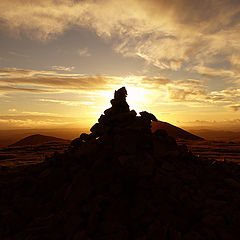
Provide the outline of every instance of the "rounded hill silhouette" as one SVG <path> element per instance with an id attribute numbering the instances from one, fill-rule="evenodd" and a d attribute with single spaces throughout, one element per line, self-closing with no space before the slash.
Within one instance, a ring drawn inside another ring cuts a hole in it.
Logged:
<path id="1" fill-rule="evenodd" d="M 239 205 L 240 193 L 239 165 L 233 163 L 213 161 L 196 157 L 184 146 L 179 146 L 173 137 L 168 135 L 166 130 L 159 129 L 152 133 L 151 128 L 152 121 L 158 121 L 152 113 L 141 112 L 139 117 L 134 110 L 130 110 L 126 100 L 127 92 L 124 87 L 114 92 L 114 97 L 111 101 L 112 107 L 105 110 L 91 130 L 90 134 L 82 134 L 71 142 L 69 149 L 62 154 L 56 154 L 47 158 L 44 163 L 33 166 L 26 166 L 19 169 L 0 169 L 1 179 L 0 183 L 1 191 L 0 239 L 29 239 L 40 240 L 45 239 L 94 240 L 150 240 L 154 239 L 173 240 L 203 240 L 207 239 L 234 240 L 238 239 L 240 235 L 239 221 L 240 213 Z"/>
<path id="2" fill-rule="evenodd" d="M 35 134 L 30 136 L 29 136 L 22 139 L 13 144 L 9 145 L 12 146 L 21 146 L 32 145 L 36 145 L 45 143 L 50 142 L 67 142 L 70 140 L 67 140 L 50 136 L 47 136 L 39 134 Z"/>

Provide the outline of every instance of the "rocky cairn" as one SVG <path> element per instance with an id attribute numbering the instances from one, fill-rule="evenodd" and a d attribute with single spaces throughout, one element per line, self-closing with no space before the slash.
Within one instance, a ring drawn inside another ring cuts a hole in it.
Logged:
<path id="1" fill-rule="evenodd" d="M 150 240 L 154 239 L 169 240 L 238 240 L 240 235 L 240 167 L 233 163 L 204 160 L 194 156 L 185 146 L 178 146 L 174 138 L 168 136 L 166 131 L 162 130 L 151 133 L 151 121 L 157 120 L 153 115 L 147 112 L 141 112 L 139 117 L 134 110 L 130 110 L 126 100 L 127 92 L 124 87 L 115 92 L 114 97 L 111 101 L 112 107 L 106 110 L 91 129 L 91 134 L 83 134 L 72 142 L 68 150 L 61 154 L 57 153 L 41 164 L 14 169 L 0 168 L 0 239 L 33 240 L 61 239 L 78 240 Z"/>

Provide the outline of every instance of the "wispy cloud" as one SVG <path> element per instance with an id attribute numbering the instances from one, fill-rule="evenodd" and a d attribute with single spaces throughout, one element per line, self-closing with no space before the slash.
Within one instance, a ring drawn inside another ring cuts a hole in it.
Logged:
<path id="1" fill-rule="evenodd" d="M 235 72 L 231 70 L 221 69 L 216 69 L 204 66 L 195 66 L 193 69 L 200 73 L 200 74 L 211 77 L 232 77 L 232 78 L 236 76 L 236 73 Z"/>
<path id="2" fill-rule="evenodd" d="M 57 103 L 69 106 L 75 106 L 88 105 L 86 106 L 94 104 L 96 102 L 90 101 L 75 101 L 77 100 L 73 101 L 68 100 L 52 99 L 40 99 L 39 101 L 43 102 L 56 103 Z"/>
<path id="3" fill-rule="evenodd" d="M 50 71 L 44 71 L 32 70 L 18 69 L 14 69 L 0 70 L 0 91 L 18 91 L 41 92 L 58 92 L 61 90 L 91 90 L 93 91 L 103 89 L 108 89 L 112 85 L 117 82 L 118 82 L 118 78 L 114 78 L 106 76 L 85 76 L 81 74 L 75 74 L 67 73 L 63 74 Z"/>
<path id="4" fill-rule="evenodd" d="M 236 104 L 234 105 L 230 105 L 229 108 L 236 112 L 237 111 L 239 111 L 240 109 L 240 104 Z"/>
<path id="5" fill-rule="evenodd" d="M 240 100 L 240 90 L 237 88 L 231 87 L 223 90 L 217 91 L 208 91 L 205 85 L 200 81 L 175 81 L 174 84 L 168 86 L 168 89 L 169 99 L 176 102 L 198 102 L 204 104 L 209 104 L 207 103 L 216 104 L 220 103 L 229 108 L 229 103 L 233 103 L 230 107 L 233 111 L 236 107 L 236 102 L 237 104 Z"/>
<path id="6" fill-rule="evenodd" d="M 171 100 L 180 102 L 185 101 L 201 101 L 205 98 L 206 92 L 206 90 L 193 88 L 182 88 L 170 87 L 168 88 L 169 98 Z"/>
<path id="7" fill-rule="evenodd" d="M 238 87 L 231 87 L 218 91 L 209 91 L 205 81 L 196 79 L 176 80 L 171 80 L 165 77 L 159 77 L 131 76 L 124 78 L 125 77 L 107 76 L 86 76 L 79 74 L 64 73 L 64 74 L 51 71 L 44 71 L 20 69 L 15 69 L 0 70 L 0 93 L 13 92 L 45 93 L 59 93 L 67 91 L 78 91 L 91 93 L 105 91 L 111 91 L 116 87 L 124 85 L 128 86 L 132 86 L 145 89 L 163 101 L 168 102 L 185 102 L 220 103 L 236 105 L 240 99 L 240 91 Z M 46 98 L 41 101 L 63 104 L 64 105 L 77 106 L 86 103 L 91 104 L 93 101 L 69 101 L 50 98 Z"/>
<path id="8" fill-rule="evenodd" d="M 27 58 L 28 56 L 24 54 L 14 51 L 9 51 L 8 53 L 13 56 L 22 57 Z"/>
<path id="9" fill-rule="evenodd" d="M 55 116 L 52 114 L 47 114 L 35 112 L 25 112 L 24 114 L 20 115 L 1 115 L 0 118 L 0 129 L 15 128 L 27 128 L 46 127 L 48 128 L 53 127 L 70 125 L 75 126 L 77 125 L 78 121 L 77 119 L 69 117 Z"/>
<path id="10" fill-rule="evenodd" d="M 86 46 L 85 48 L 79 49 L 78 49 L 77 53 L 79 56 L 83 56 L 87 57 L 91 56 L 91 53 L 90 53 L 88 48 Z"/>
<path id="11" fill-rule="evenodd" d="M 178 124 L 182 126 L 194 127 L 209 128 L 214 129 L 214 128 L 219 130 L 221 129 L 226 131 L 227 128 L 229 131 L 233 130 L 237 130 L 238 132 L 240 125 L 240 119 L 236 118 L 235 119 L 231 119 L 225 120 L 221 119 L 215 120 L 203 120 L 185 121 L 177 121 Z"/>
<path id="12" fill-rule="evenodd" d="M 32 70 L 26 69 L 12 68 L 8 68 L 6 69 L 0 69 L 0 78 L 3 77 L 28 77 L 40 75 L 53 75 L 56 73 L 54 72 L 46 71 Z"/>
<path id="13" fill-rule="evenodd" d="M 17 87 L 7 86 L 0 86 L 0 91 L 7 92 L 24 92 L 39 93 L 45 93 L 56 92 L 56 90 L 46 89 L 30 88 Z"/>
<path id="14" fill-rule="evenodd" d="M 240 15 L 239 17 L 240 6 L 239 2 L 234 0 L 226 1 L 213 0 L 211 1 L 205 0 L 201 1 L 195 0 L 190 1 L 186 0 L 171 1 L 159 0 L 122 0 L 120 5 L 118 0 L 96 1 L 89 1 L 85 0 L 81 1 L 67 0 L 66 1 L 44 0 L 40 2 L 36 1 L 29 1 L 13 0 L 15 1 L 2 0 L 0 4 L 1 9 L 0 18 L 3 28 L 16 34 L 21 33 L 27 34 L 31 38 L 45 41 L 64 33 L 66 30 L 77 26 L 87 28 L 95 32 L 99 36 L 106 39 L 115 39 L 116 35 L 118 40 L 115 45 L 115 50 L 120 53 L 126 56 L 139 56 L 160 69 L 170 69 L 174 71 L 184 68 L 187 62 L 188 68 L 193 68 L 201 63 L 205 67 L 209 67 L 210 60 L 216 60 L 215 56 L 223 53 L 233 66 L 235 61 L 233 55 L 239 55 L 240 51 L 238 40 L 240 36 L 239 25 Z M 89 52 L 87 48 L 78 50 L 81 56 L 88 56 Z M 211 74 L 216 74 L 216 72 L 210 71 L 207 72 Z"/>
<path id="15" fill-rule="evenodd" d="M 64 71 L 68 71 L 68 72 L 73 70 L 75 67 L 73 66 L 69 67 L 63 66 L 52 66 L 52 69 L 55 70 Z"/>
<path id="16" fill-rule="evenodd" d="M 13 112 L 14 113 L 18 111 L 14 108 L 12 108 L 8 109 L 9 112 Z"/>
<path id="17" fill-rule="evenodd" d="M 25 116 L 40 116 L 55 117 L 60 117 L 60 115 L 55 113 L 44 112 L 28 111 L 24 111 L 20 113 Z"/>
<path id="18" fill-rule="evenodd" d="M 142 85 L 146 87 L 150 88 L 148 87 L 154 88 L 168 85 L 169 84 L 173 82 L 170 79 L 162 77 L 151 77 L 153 78 L 147 77 L 143 77 L 141 80 L 141 84 L 144 84 Z"/>

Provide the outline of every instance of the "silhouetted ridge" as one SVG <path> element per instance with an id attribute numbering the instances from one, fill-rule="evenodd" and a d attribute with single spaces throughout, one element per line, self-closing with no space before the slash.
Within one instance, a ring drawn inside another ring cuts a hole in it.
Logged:
<path id="1" fill-rule="evenodd" d="M 10 145 L 11 146 L 18 146 L 35 145 L 42 144 L 48 142 L 67 142 L 70 140 L 67 140 L 50 136 L 47 136 L 39 134 L 35 134 L 24 138 L 20 140 L 15 143 Z"/>
<path id="2" fill-rule="evenodd" d="M 167 131 L 168 135 L 173 137 L 177 139 L 194 140 L 204 140 L 204 139 L 200 137 L 186 131 L 180 128 L 166 122 L 158 121 L 159 122 L 154 122 L 152 125 L 152 131 L 154 132 L 158 129 L 163 129 Z"/>
<path id="3" fill-rule="evenodd" d="M 240 235 L 239 221 L 240 183 L 239 174 L 240 168 L 237 164 L 204 160 L 194 156 L 185 146 L 178 146 L 174 138 L 169 136 L 166 130 L 160 129 L 153 133 L 151 131 L 151 122 L 157 120 L 151 113 L 141 112 L 139 117 L 134 110 L 130 110 L 126 100 L 127 92 L 124 87 L 115 92 L 111 108 L 107 109 L 92 128 L 90 134 L 83 134 L 72 142 L 65 154 L 56 154 L 48 159 L 42 164 L 26 167 L 19 170 L 0 169 L 0 187 L 1 191 L 0 200 L 1 211 L 0 218 L 0 239 L 33 240 L 51 239 L 88 240 L 152 240 L 156 239 L 171 240 L 227 240 L 237 240 Z"/>

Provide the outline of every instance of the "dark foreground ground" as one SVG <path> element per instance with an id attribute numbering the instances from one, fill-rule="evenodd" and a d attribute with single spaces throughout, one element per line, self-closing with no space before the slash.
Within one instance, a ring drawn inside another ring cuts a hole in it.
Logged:
<path id="1" fill-rule="evenodd" d="M 239 206 L 240 198 L 240 167 L 233 163 L 203 160 L 195 156 L 185 147 L 177 146 L 170 137 L 153 135 L 154 141 L 150 151 L 148 141 L 142 143 L 146 136 L 141 134 L 128 134 L 115 138 L 106 143 L 101 143 L 97 140 L 89 141 L 62 154 L 56 154 L 41 163 L 33 165 L 25 165 L 13 168 L 0 167 L 0 239 L 33 240 L 57 239 L 90 240 L 135 239 L 140 240 L 153 239 L 186 240 L 204 239 L 223 240 L 238 240 L 240 233 L 240 210 Z M 133 136 L 135 144 L 131 145 Z"/>
<path id="2" fill-rule="evenodd" d="M 7 147 L 0 148 L 0 166 L 13 167 L 32 164 L 36 164 L 40 163 L 44 161 L 46 156 L 50 156 L 56 152 L 61 153 L 68 148 L 69 144 L 65 143 L 57 142 L 51 142 L 40 145 L 34 146 Z M 191 151 L 197 156 L 199 156 L 205 159 L 220 161 L 229 161 L 237 163 L 240 163 L 240 142 L 222 141 L 209 141 L 205 140 L 201 141 L 179 140 L 176 142 L 180 145 L 187 145 L 190 151 Z"/>

